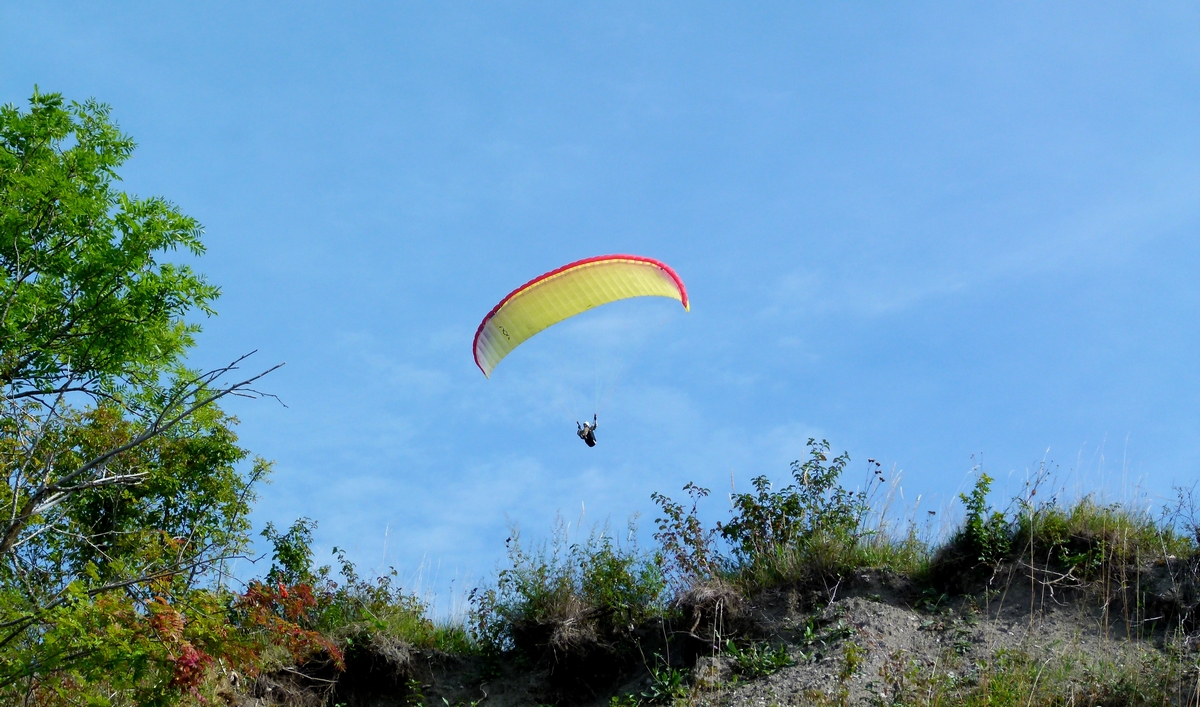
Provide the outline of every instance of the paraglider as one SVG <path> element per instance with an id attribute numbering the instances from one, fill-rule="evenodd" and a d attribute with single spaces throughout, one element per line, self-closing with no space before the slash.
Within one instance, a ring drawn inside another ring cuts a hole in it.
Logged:
<path id="1" fill-rule="evenodd" d="M 533 279 L 510 293 L 486 315 L 476 331 L 473 347 L 475 363 L 488 378 L 498 363 L 522 343 L 546 328 L 595 307 L 623 299 L 645 296 L 663 296 L 679 301 L 686 311 L 690 309 L 686 289 L 678 275 L 665 263 L 646 257 L 630 255 L 606 255 L 579 260 Z"/>
<path id="2" fill-rule="evenodd" d="M 596 446 L 595 431 L 598 426 L 596 413 L 594 414 L 592 423 L 583 422 L 582 425 L 577 421 L 577 435 L 590 447 Z"/>
<path id="3" fill-rule="evenodd" d="M 680 302 L 686 311 L 690 311 L 689 299 L 683 282 L 671 267 L 660 261 L 637 255 L 607 255 L 583 259 L 566 265 L 533 279 L 509 293 L 483 319 L 476 332 L 473 344 L 474 361 L 485 377 L 490 377 L 499 362 L 528 339 L 547 328 L 590 309 L 619 300 L 645 296 L 666 297 Z M 577 423 L 577 434 L 590 447 L 594 447 L 597 417 L 594 413 L 592 423 Z"/>

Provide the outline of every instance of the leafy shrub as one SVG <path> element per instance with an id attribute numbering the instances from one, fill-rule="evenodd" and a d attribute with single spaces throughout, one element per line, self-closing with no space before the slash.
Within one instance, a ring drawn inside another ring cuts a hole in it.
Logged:
<path id="1" fill-rule="evenodd" d="M 256 580 L 251 582 L 245 592 L 237 596 L 231 610 L 232 617 L 241 630 L 259 637 L 264 645 L 275 645 L 284 647 L 294 663 L 303 663 L 315 657 L 328 657 L 339 671 L 345 668 L 343 653 L 333 641 L 315 629 L 320 612 L 318 600 L 311 585 L 303 583 L 290 585 L 265 583 Z"/>
<path id="2" fill-rule="evenodd" d="M 970 494 L 958 495 L 966 510 L 966 515 L 962 525 L 951 537 L 948 542 L 935 552 L 928 569 L 928 577 L 937 587 L 951 591 L 966 590 L 978 577 L 979 571 L 986 568 L 994 568 L 1002 561 L 1008 558 L 1012 545 L 1014 528 L 1002 512 L 992 510 L 987 501 L 993 479 L 985 473 L 980 473 Z"/>
<path id="3" fill-rule="evenodd" d="M 344 654 L 338 645 L 321 631 L 322 616 L 328 603 L 328 594 L 317 587 L 319 579 L 312 567 L 312 531 L 316 526 L 315 521 L 301 517 L 285 532 L 278 532 L 270 522 L 260 534 L 271 542 L 273 563 L 264 580 L 251 580 L 245 591 L 233 597 L 229 612 L 231 622 L 244 634 L 256 640 L 255 658 L 261 659 L 261 652 L 271 646 L 282 647 L 293 664 L 302 664 L 313 658 L 329 658 L 339 672 L 345 668 Z M 252 673 L 264 666 L 251 664 Z"/>
<path id="4" fill-rule="evenodd" d="M 980 564 L 992 565 L 1006 558 L 1012 546 L 1012 528 L 1002 512 L 991 509 L 986 500 L 987 495 L 990 491 L 993 478 L 981 472 L 969 496 L 963 494 L 959 496 L 966 509 L 966 515 L 963 526 L 953 542 L 963 552 L 972 557 Z"/>
<path id="5" fill-rule="evenodd" d="M 260 534 L 272 544 L 272 565 L 266 575 L 266 581 L 272 583 L 296 584 L 301 583 L 313 584 L 318 580 L 313 569 L 312 532 L 317 526 L 316 522 L 307 518 L 300 518 L 295 521 L 286 532 L 280 533 L 272 523 L 268 522 Z"/>
<path id="6" fill-rule="evenodd" d="M 847 491 L 837 483 L 849 460 L 847 453 L 828 461 L 829 445 L 827 441 L 817 442 L 811 437 L 808 441 L 809 459 L 803 462 L 795 461 L 790 465 L 795 483 L 777 491 L 773 490 L 769 478 L 761 475 L 752 480 L 756 493 L 733 494 L 732 521 L 718 525 L 719 532 L 731 545 L 736 556 L 744 562 L 751 563 L 770 554 L 776 548 L 799 544 L 817 535 L 852 536 L 866 508 L 865 494 Z"/>
<path id="7" fill-rule="evenodd" d="M 516 649 L 535 656 L 547 648 L 564 649 L 608 645 L 633 631 L 636 626 L 662 610 L 662 597 L 665 586 L 661 557 L 640 552 L 635 546 L 621 547 L 604 529 L 592 533 L 584 543 L 569 544 L 561 524 L 551 541 L 526 550 L 516 529 L 507 543 L 509 566 L 499 572 L 496 585 L 474 590 L 471 595 L 475 637 L 493 650 Z"/>
<path id="8" fill-rule="evenodd" d="M 708 580 L 716 577 L 722 564 L 713 543 L 716 529 L 707 529 L 697 515 L 699 499 L 709 496 L 710 490 L 688 482 L 683 488 L 693 502 L 690 511 L 667 496 L 656 492 L 651 494 L 651 498 L 660 508 L 663 515 L 655 520 L 658 530 L 653 537 L 659 542 L 665 561 L 666 574 L 672 579 L 677 591 L 685 590 L 695 582 Z"/>
<path id="9" fill-rule="evenodd" d="M 846 453 L 830 460 L 828 442 L 810 438 L 808 460 L 792 462 L 793 483 L 777 491 L 765 475 L 753 479 L 754 492 L 732 495 L 731 521 L 716 525 L 720 535 L 730 544 L 738 573 L 743 579 L 759 587 L 831 576 L 855 566 L 856 552 L 867 533 L 864 527 L 869 491 L 849 491 L 838 483 L 850 459 Z"/>

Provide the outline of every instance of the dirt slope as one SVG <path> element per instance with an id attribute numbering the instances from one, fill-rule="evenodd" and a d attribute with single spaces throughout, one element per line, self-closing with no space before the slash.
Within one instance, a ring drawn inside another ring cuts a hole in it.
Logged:
<path id="1" fill-rule="evenodd" d="M 646 640 L 644 654 L 604 680 L 572 683 L 560 665 L 533 665 L 513 656 L 494 661 L 415 652 L 402 655 L 394 650 L 368 650 L 351 663 L 348 672 L 304 691 L 281 685 L 238 703 L 244 705 L 300 704 L 387 707 L 414 705 L 517 707 L 552 705 L 600 707 L 654 704 L 655 682 L 651 668 L 667 666 L 650 651 L 667 652 L 670 666 L 682 680 L 673 704 L 706 707 L 788 705 L 926 705 L 928 694 L 978 684 L 982 670 L 1015 655 L 1034 667 L 1033 686 L 1055 680 L 1082 695 L 1098 694 L 1096 686 L 1164 657 L 1162 624 L 1128 621 L 1120 601 L 1094 589 L 1063 589 L 1012 570 L 980 581 L 978 589 L 951 599 L 883 571 L 860 574 L 822 592 L 774 591 L 747 602 L 738 625 L 738 645 L 762 650 L 785 650 L 791 666 L 755 672 L 722 650 L 680 650 L 678 640 Z M 1153 704 L 1190 704 L 1189 700 L 1152 695 Z M 1099 699 L 1106 704 L 1126 704 L 1127 697 Z M 570 670 L 587 669 L 577 661 Z"/>

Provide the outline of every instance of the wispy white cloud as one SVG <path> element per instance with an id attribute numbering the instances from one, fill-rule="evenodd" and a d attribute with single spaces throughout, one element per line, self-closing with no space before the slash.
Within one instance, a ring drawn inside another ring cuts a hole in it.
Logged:
<path id="1" fill-rule="evenodd" d="M 452 376 L 443 368 L 416 365 L 409 357 L 415 352 L 386 352 L 385 346 L 376 334 L 364 331 L 338 332 L 335 347 L 345 362 L 361 369 L 373 388 L 386 387 L 394 393 L 427 397 L 446 393 L 452 386 Z M 437 348 L 449 337 L 446 331 L 431 332 L 426 340 Z"/>
<path id="2" fill-rule="evenodd" d="M 838 314 L 873 317 L 910 309 L 928 301 L 990 288 L 1000 281 L 1022 281 L 1065 271 L 1106 266 L 1121 262 L 1144 243 L 1166 237 L 1177 237 L 1180 229 L 1200 219 L 1200 175 L 1190 168 L 1171 172 L 1171 179 L 1164 179 L 1137 193 L 1101 202 L 1093 202 L 1066 215 L 1031 226 L 1014 217 L 1005 236 L 994 233 L 1003 227 L 993 223 L 953 238 L 941 237 L 941 247 L 936 246 L 938 236 L 930 235 L 931 258 L 882 261 L 872 254 L 872 238 L 862 239 L 856 258 L 831 268 L 800 267 L 778 278 L 769 294 L 770 303 L 758 313 L 764 318 L 831 315 Z"/>

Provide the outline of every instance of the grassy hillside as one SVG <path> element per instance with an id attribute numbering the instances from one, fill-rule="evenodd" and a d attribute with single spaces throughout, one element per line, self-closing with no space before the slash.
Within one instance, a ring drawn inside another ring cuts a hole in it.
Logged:
<path id="1" fill-rule="evenodd" d="M 329 568 L 310 568 L 305 523 L 273 537 L 277 558 L 292 558 L 293 566 L 274 569 L 272 611 L 314 636 L 304 651 L 275 643 L 281 632 L 261 634 L 260 661 L 237 674 L 214 666 L 190 701 L 291 705 L 934 705 L 1195 704 L 1200 686 L 1195 645 L 1200 561 L 1188 503 L 1158 515 L 1087 496 L 1064 504 L 1041 477 L 999 511 L 988 504 L 991 479 L 981 473 L 963 502 L 963 522 L 939 544 L 923 541 L 912 518 L 888 521 L 888 489 L 878 472 L 861 491 L 841 485 L 848 457 L 830 458 L 828 444 L 811 441 L 808 459 L 794 463 L 787 484 L 756 478 L 751 492 L 735 495 L 729 519 L 708 527 L 697 516 L 708 490 L 688 484 L 684 503 L 658 493 L 655 544 L 642 549 L 602 527 L 575 543 L 561 530 L 536 543 L 514 532 L 507 544 L 507 562 L 492 582 L 471 592 L 471 612 L 463 624 L 439 624 L 426 616 L 425 607 L 384 578 L 364 581 L 345 560 L 337 584 Z M 281 593 L 304 592 L 313 599 L 297 614 L 280 613 Z"/>

